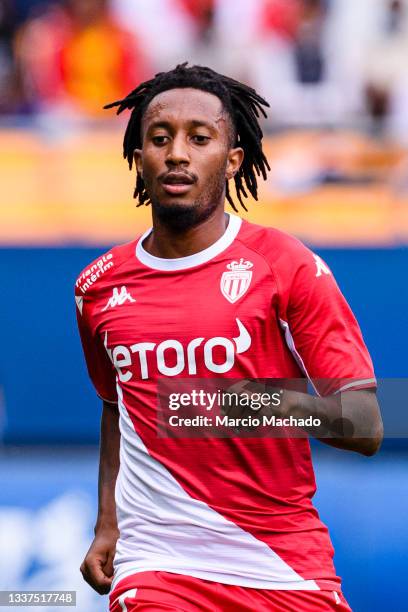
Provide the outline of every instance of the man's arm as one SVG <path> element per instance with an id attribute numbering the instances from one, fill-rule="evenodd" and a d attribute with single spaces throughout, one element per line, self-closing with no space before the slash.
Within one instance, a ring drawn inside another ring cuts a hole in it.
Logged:
<path id="1" fill-rule="evenodd" d="M 99 474 L 98 487 L 98 514 L 94 531 L 95 537 L 80 568 L 84 578 L 99 594 L 105 594 L 109 592 L 111 586 L 113 574 L 113 561 L 117 539 L 119 534 L 117 524 L 115 501 L 114 495 L 119 466 L 119 449 L 120 445 L 119 414 L 117 404 L 103 402 L 103 408 L 101 421 Z"/>
<path id="2" fill-rule="evenodd" d="M 310 435 L 331 446 L 338 448 L 357 452 L 367 456 L 374 455 L 380 448 L 383 437 L 383 425 L 380 411 L 374 388 L 364 390 L 348 391 L 325 397 L 317 397 L 304 393 L 291 390 L 285 390 L 279 394 L 281 398 L 279 405 L 271 404 L 256 411 L 256 416 L 286 418 L 292 416 L 298 419 L 305 419 L 312 417 L 319 420 L 321 426 L 304 428 Z M 269 387 L 257 381 L 251 380 L 243 380 L 228 388 L 228 392 L 250 395 L 257 393 L 257 399 L 260 394 L 266 393 L 271 397 L 277 394 L 278 389 Z M 238 419 L 250 415 L 255 416 L 250 407 L 242 407 L 238 404 L 229 406 L 227 410 L 223 406 L 223 411 L 230 417 Z"/>
<path id="3" fill-rule="evenodd" d="M 300 417 L 312 416 L 318 418 L 326 425 L 327 435 L 321 438 L 318 433 L 314 434 L 317 439 L 331 446 L 341 449 L 354 451 L 367 456 L 374 455 L 380 448 L 383 438 L 383 424 L 380 411 L 374 388 L 366 390 L 347 391 L 337 395 L 326 397 L 315 397 L 304 394 L 289 392 L 293 398 L 288 400 L 285 410 L 288 414 L 294 414 Z"/>
<path id="4" fill-rule="evenodd" d="M 356 451 L 367 456 L 372 456 L 380 449 L 384 434 L 383 423 L 378 402 L 374 390 L 368 391 L 352 391 L 341 393 L 341 399 L 343 419 L 346 420 L 345 430 L 346 430 L 349 423 L 354 427 L 354 435 L 350 436 L 344 431 L 343 435 L 330 438 L 317 438 L 327 444 L 340 449 Z M 358 437 L 358 431 L 364 432 L 364 437 Z M 339 422 L 339 429 L 343 425 Z"/>
<path id="5" fill-rule="evenodd" d="M 375 376 L 372 362 L 356 319 L 340 290 L 329 268 L 323 260 L 300 243 L 286 239 L 280 246 L 280 255 L 275 248 L 273 265 L 279 292 L 279 321 L 287 345 L 303 375 L 313 383 L 321 397 L 312 398 L 305 396 L 298 402 L 293 397 L 288 406 L 299 410 L 299 415 L 308 414 L 322 419 L 321 432 L 311 430 L 310 434 L 333 446 L 370 455 L 378 451 L 382 438 L 382 424 L 377 401 L 374 393 L 366 389 L 357 390 L 359 383 L 375 385 Z"/>

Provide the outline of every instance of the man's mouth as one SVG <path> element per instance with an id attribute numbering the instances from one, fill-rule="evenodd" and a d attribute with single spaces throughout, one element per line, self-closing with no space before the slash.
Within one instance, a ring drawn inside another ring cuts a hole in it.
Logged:
<path id="1" fill-rule="evenodd" d="M 163 188 L 168 194 L 173 195 L 182 195 L 188 192 L 195 181 L 193 177 L 188 174 L 179 172 L 168 172 L 161 180 Z"/>

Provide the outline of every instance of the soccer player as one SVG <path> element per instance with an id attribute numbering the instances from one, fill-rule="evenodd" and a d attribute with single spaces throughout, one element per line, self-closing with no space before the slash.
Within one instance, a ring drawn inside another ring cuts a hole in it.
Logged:
<path id="1" fill-rule="evenodd" d="M 290 391 L 286 407 L 330 417 L 334 398 L 340 398 L 351 423 L 364 415 L 365 437 L 349 435 L 324 439 L 328 444 L 368 455 L 375 454 L 382 440 L 382 424 L 376 399 L 373 367 L 357 323 L 326 264 L 299 241 L 275 229 L 257 226 L 224 211 L 225 198 L 237 213 L 228 182 L 234 181 L 237 200 L 243 207 L 248 193 L 257 198 L 257 175 L 265 177 L 269 166 L 262 150 L 262 132 L 257 120 L 266 103 L 253 89 L 207 68 L 183 64 L 140 85 L 124 99 L 108 106 L 132 110 L 124 140 L 124 156 L 137 170 L 135 195 L 139 204 L 151 205 L 153 227 L 132 242 L 114 248 L 87 267 L 77 279 L 76 292 L 78 323 L 89 374 L 103 405 L 101 432 L 98 514 L 94 540 L 81 567 L 85 580 L 100 593 L 110 592 L 110 611 L 137 610 L 227 611 L 278 611 L 349 610 L 333 565 L 333 550 L 327 530 L 312 503 L 315 486 L 308 437 L 241 436 L 188 438 L 157 435 L 157 399 L 159 379 L 177 386 L 177 379 L 311 379 L 320 391 L 320 398 Z"/>

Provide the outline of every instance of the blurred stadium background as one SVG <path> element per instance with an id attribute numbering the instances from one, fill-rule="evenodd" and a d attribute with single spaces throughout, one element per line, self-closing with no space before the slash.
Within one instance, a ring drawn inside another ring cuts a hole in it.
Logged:
<path id="1" fill-rule="evenodd" d="M 76 329 L 73 286 L 78 270 L 113 243 L 129 240 L 149 225 L 149 208 L 135 209 L 131 199 L 134 180 L 121 158 L 121 142 L 125 119 L 100 108 L 130 90 L 142 79 L 185 60 L 209 65 L 256 87 L 271 103 L 269 120 L 264 123 L 271 173 L 246 218 L 292 232 L 311 246 L 328 261 L 359 320 L 379 378 L 407 377 L 406 345 L 408 340 L 407 310 L 408 178 L 408 1 L 399 0 L 80 0 L 0 0 L 0 176 L 1 184 L 0 269 L 3 289 L 1 298 L 0 415 L 1 454 L 0 471 L 0 589 L 77 589 L 79 612 L 104 610 L 104 602 L 83 583 L 77 568 L 91 540 L 96 509 L 97 453 L 100 406 L 87 378 Z M 386 440 L 378 457 L 367 459 L 313 444 L 319 490 L 315 502 L 333 537 L 338 571 L 344 577 L 344 590 L 355 612 L 406 610 L 408 482 L 408 451 L 403 426 L 398 440 L 398 422 L 408 410 L 403 392 L 385 406 L 385 417 L 394 421 L 393 438 Z"/>

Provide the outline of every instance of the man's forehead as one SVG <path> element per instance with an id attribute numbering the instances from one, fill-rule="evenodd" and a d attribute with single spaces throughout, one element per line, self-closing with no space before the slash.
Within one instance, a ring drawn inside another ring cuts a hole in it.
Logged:
<path id="1" fill-rule="evenodd" d="M 149 104 L 144 114 L 143 119 L 144 126 L 147 127 L 149 123 L 167 119 L 178 119 L 182 118 L 186 122 L 190 120 L 196 121 L 201 119 L 204 122 L 214 123 L 225 119 L 225 112 L 221 100 L 214 94 L 194 88 L 174 88 L 176 89 L 167 90 L 156 95 Z"/>

